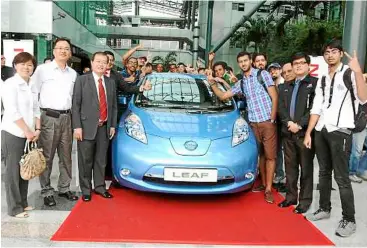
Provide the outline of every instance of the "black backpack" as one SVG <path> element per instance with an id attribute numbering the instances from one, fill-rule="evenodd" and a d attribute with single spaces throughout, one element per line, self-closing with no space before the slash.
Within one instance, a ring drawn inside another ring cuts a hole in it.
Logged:
<path id="1" fill-rule="evenodd" d="M 357 114 L 356 112 L 354 103 L 356 99 L 353 88 L 352 87 L 352 82 L 351 75 L 352 71 L 349 67 L 344 73 L 343 76 L 343 80 L 345 85 L 351 96 L 354 118 L 355 128 L 350 130 L 354 133 L 357 133 L 362 131 L 366 128 L 367 122 L 367 104 L 359 105 Z M 326 86 L 325 81 L 326 77 L 324 76 L 323 76 L 321 81 L 322 93 L 323 91 L 323 96 L 325 99 L 325 88 Z M 341 111 L 339 111 L 338 121 L 337 125 L 339 124 L 340 114 Z M 343 102 L 340 108 L 341 109 L 344 103 L 344 99 Z M 331 101 L 331 99 L 330 98 L 329 103 L 330 105 Z M 332 86 L 333 84 L 334 79 L 333 77 Z"/>

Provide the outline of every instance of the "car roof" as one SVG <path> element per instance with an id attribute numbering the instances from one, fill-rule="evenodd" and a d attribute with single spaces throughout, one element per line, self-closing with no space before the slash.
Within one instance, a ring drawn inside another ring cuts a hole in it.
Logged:
<path id="1" fill-rule="evenodd" d="M 178 78 L 187 78 L 202 79 L 202 80 L 206 79 L 206 77 L 205 75 L 197 74 L 186 74 L 180 73 L 155 73 L 147 75 L 147 78 L 157 77 L 162 78 L 173 78 L 171 77 Z"/>

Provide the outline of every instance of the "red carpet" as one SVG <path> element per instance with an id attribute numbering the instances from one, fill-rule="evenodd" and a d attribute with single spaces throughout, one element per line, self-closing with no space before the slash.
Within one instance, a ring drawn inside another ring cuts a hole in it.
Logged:
<path id="1" fill-rule="evenodd" d="M 57 241 L 111 242 L 172 243 L 234 245 L 335 245 L 315 227 L 301 216 L 293 213 L 292 208 L 281 209 L 275 204 L 268 204 L 264 201 L 262 193 L 242 193 L 233 195 L 215 196 L 188 196 L 145 193 L 124 189 L 114 190 L 110 192 L 115 195 L 113 199 L 105 199 L 96 195 L 92 195 L 92 201 L 85 203 L 80 200 L 65 221 L 50 240 Z M 282 200 L 281 195 L 275 194 L 276 204 Z"/>

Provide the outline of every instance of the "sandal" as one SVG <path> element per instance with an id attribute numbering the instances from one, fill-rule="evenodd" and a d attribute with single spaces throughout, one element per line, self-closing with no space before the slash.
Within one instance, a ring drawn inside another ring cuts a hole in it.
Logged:
<path id="1" fill-rule="evenodd" d="M 24 211 L 31 211 L 35 209 L 35 208 L 31 206 L 27 206 L 29 207 L 24 208 Z"/>
<path id="2" fill-rule="evenodd" d="M 29 217 L 28 213 L 24 212 L 20 213 L 14 216 L 17 218 L 25 218 Z"/>

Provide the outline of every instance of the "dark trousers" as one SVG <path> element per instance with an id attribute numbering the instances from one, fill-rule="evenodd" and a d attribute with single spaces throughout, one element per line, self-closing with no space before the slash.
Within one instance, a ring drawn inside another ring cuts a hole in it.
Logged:
<path id="1" fill-rule="evenodd" d="M 27 198 L 28 190 L 28 181 L 21 178 L 20 173 L 20 167 L 19 162 L 21 157 L 24 153 L 24 149 L 26 141 L 26 139 L 15 136 L 5 131 L 2 131 L 1 136 L 1 146 L 2 152 L 4 156 L 5 172 L 5 187 L 7 206 L 9 216 L 14 216 L 20 213 L 24 212 L 24 208 L 28 206 Z"/>
<path id="2" fill-rule="evenodd" d="M 283 138 L 281 134 L 281 129 L 282 125 L 281 124 L 277 124 L 277 155 L 276 168 L 275 173 L 277 177 L 284 177 L 283 156 L 284 152 L 283 149 L 283 144 L 282 140 Z"/>
<path id="3" fill-rule="evenodd" d="M 59 159 L 59 170 L 58 189 L 59 193 L 64 193 L 70 190 L 70 185 L 72 178 L 72 161 L 71 157 L 72 149 L 72 139 L 71 114 L 62 114 L 57 118 L 51 117 L 46 115 L 46 111 L 42 111 L 41 118 L 41 125 L 42 131 L 39 138 L 39 144 L 43 151 L 46 161 L 46 170 L 41 174 L 39 178 L 41 186 L 41 193 L 42 197 L 52 196 L 54 194 L 54 190 L 51 184 L 50 176 L 51 176 L 53 164 L 53 160 L 56 152 L 57 151 Z"/>
<path id="4" fill-rule="evenodd" d="M 315 154 L 314 149 L 309 149 L 304 146 L 303 142 L 303 138 L 300 138 L 294 135 L 288 137 L 283 137 L 283 141 L 285 160 L 286 183 L 287 189 L 286 200 L 295 202 L 299 201 L 299 205 L 303 207 L 308 207 L 312 204 L 313 188 L 313 159 Z M 297 185 L 299 176 L 300 178 L 300 190 L 299 195 Z"/>
<path id="5" fill-rule="evenodd" d="M 94 187 L 95 191 L 99 193 L 103 193 L 106 191 L 105 180 L 105 172 L 107 153 L 108 148 L 109 140 L 107 136 L 107 127 L 106 125 L 98 127 L 96 136 L 94 140 L 86 140 L 78 141 L 77 145 L 78 147 L 78 161 L 79 175 L 80 187 L 83 195 L 90 195 L 92 190 L 91 179 L 92 181 L 92 174 L 93 172 Z"/>
<path id="6" fill-rule="evenodd" d="M 320 208 L 327 211 L 331 211 L 331 201 L 330 203 L 332 184 L 332 173 L 334 170 L 334 178 L 338 185 L 342 208 L 342 214 L 344 218 L 350 221 L 355 221 L 355 211 L 353 191 L 349 177 L 349 161 L 352 143 L 352 136 L 338 131 L 328 133 L 325 128 L 320 132 L 315 132 L 315 141 L 316 153 L 318 160 L 320 169 L 319 174 L 320 202 L 319 200 Z"/>

